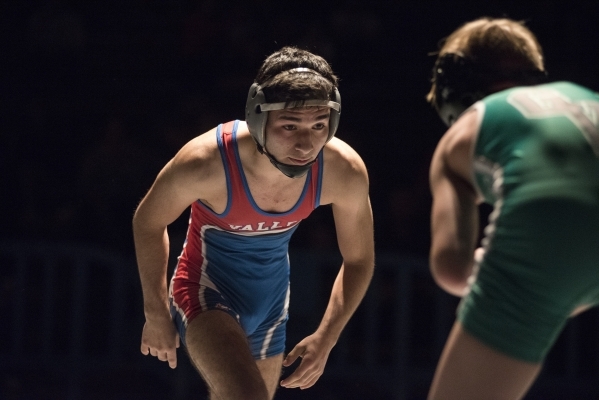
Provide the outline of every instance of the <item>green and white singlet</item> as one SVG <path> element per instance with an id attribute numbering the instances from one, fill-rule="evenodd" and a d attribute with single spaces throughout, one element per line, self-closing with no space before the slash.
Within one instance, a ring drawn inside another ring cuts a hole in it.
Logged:
<path id="1" fill-rule="evenodd" d="M 473 105 L 478 111 L 480 125 L 473 156 L 473 173 L 477 190 L 493 208 L 482 244 L 486 250 L 476 280 L 459 307 L 458 317 L 466 330 L 490 346 L 512 357 L 531 362 L 542 362 L 573 311 L 578 305 L 599 303 L 599 94 L 570 82 L 556 82 L 537 86 L 512 88 L 489 96 Z"/>

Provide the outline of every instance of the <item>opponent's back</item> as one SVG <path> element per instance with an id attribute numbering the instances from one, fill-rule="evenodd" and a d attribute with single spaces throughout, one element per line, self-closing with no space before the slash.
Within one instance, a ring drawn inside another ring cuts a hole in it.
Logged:
<path id="1" fill-rule="evenodd" d="M 489 96 L 475 105 L 480 113 L 481 122 L 474 151 L 474 173 L 477 185 L 487 202 L 494 204 L 501 200 L 504 211 L 514 202 L 524 202 L 546 198 L 567 198 L 588 203 L 599 203 L 599 94 L 569 82 L 557 82 L 538 86 L 513 88 Z"/>

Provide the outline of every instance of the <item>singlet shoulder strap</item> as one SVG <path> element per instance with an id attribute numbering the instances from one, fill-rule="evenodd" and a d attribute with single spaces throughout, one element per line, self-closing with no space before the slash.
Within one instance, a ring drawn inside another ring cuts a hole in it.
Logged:
<path id="1" fill-rule="evenodd" d="M 235 125 L 235 121 L 229 121 L 229 122 L 222 124 L 222 133 L 225 134 L 232 134 Z"/>
<path id="2" fill-rule="evenodd" d="M 229 159 L 229 162 L 233 161 L 232 145 L 234 133 L 236 129 L 237 124 L 235 123 L 238 121 L 232 121 L 220 124 L 218 127 L 216 132 L 217 140 L 221 153 L 223 160 Z"/>

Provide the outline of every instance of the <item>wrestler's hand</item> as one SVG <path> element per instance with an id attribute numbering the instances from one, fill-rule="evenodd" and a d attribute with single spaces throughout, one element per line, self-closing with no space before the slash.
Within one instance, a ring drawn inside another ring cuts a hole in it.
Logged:
<path id="1" fill-rule="evenodd" d="M 314 385 L 323 373 L 329 354 L 335 343 L 327 339 L 322 335 L 317 332 L 301 340 L 287 355 L 283 362 L 283 366 L 287 367 L 291 365 L 300 357 L 302 362 L 292 374 L 280 382 L 281 386 L 288 388 L 295 388 L 306 389 Z"/>
<path id="2" fill-rule="evenodd" d="M 161 361 L 167 361 L 171 368 L 176 368 L 177 362 L 177 357 L 176 350 L 180 344 L 179 336 L 176 330 L 173 322 L 171 318 L 147 318 L 142 331 L 141 348 L 142 354 L 146 355 L 150 354 L 156 357 Z"/>

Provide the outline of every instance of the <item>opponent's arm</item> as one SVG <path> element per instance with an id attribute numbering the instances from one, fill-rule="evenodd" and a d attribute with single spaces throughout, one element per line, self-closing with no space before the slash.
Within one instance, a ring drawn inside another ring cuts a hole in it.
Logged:
<path id="1" fill-rule="evenodd" d="M 350 149 L 346 149 L 350 154 L 350 166 L 343 170 L 338 171 L 339 175 L 332 179 L 335 183 L 332 207 L 339 248 L 343 259 L 343 263 L 334 283 L 329 302 L 317 331 L 303 340 L 289 353 L 284 361 L 284 366 L 291 365 L 298 357 L 302 357 L 302 362 L 294 372 L 281 383 L 284 387 L 299 387 L 303 389 L 311 387 L 322 374 L 331 349 L 336 343 L 342 331 L 363 298 L 373 275 L 374 263 L 373 221 L 369 195 L 369 185 L 366 169 L 361 159 Z"/>
<path id="2" fill-rule="evenodd" d="M 430 255 L 430 266 L 433 277 L 438 285 L 447 292 L 456 296 L 466 295 L 468 288 L 468 279 L 473 272 L 475 247 L 478 236 L 478 199 L 470 177 L 471 155 L 476 121 L 474 112 L 470 112 L 459 119 L 439 142 L 432 159 L 430 171 L 430 185 L 433 199 L 431 217 L 431 227 L 432 239 Z"/>
<path id="3" fill-rule="evenodd" d="M 173 369 L 176 365 L 176 347 L 178 347 L 178 338 L 169 312 L 167 282 L 166 277 L 169 246 L 167 226 L 178 218 L 191 203 L 199 198 L 198 188 L 201 182 L 197 179 L 201 174 L 201 162 L 196 155 L 198 152 L 196 139 L 184 147 L 160 172 L 152 186 L 137 208 L 133 220 L 133 230 L 135 249 L 142 289 L 146 322 L 142 335 L 141 352 L 146 355 L 149 353 L 163 361 L 167 361 Z"/>

